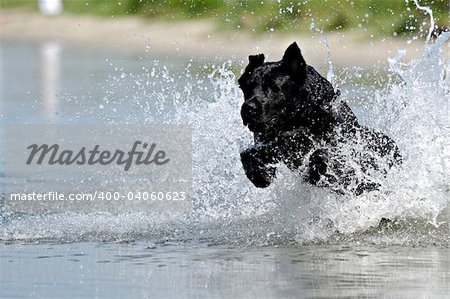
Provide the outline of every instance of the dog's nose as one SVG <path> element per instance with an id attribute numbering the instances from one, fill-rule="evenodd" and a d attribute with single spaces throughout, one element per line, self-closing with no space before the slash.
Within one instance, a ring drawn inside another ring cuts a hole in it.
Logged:
<path id="1" fill-rule="evenodd" d="M 242 105 L 241 110 L 241 116 L 243 120 L 244 125 L 247 125 L 247 123 L 256 121 L 261 117 L 262 109 L 261 105 L 260 104 L 255 98 L 251 98 Z"/>

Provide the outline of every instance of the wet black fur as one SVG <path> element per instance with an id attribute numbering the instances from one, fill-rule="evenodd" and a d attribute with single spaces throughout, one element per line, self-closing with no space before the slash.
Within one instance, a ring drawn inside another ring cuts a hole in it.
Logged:
<path id="1" fill-rule="evenodd" d="M 246 174 L 256 187 L 268 187 L 276 176 L 276 167 L 283 161 L 291 170 L 300 172 L 306 182 L 319 186 L 327 186 L 340 193 L 351 192 L 356 194 L 377 189 L 380 185 L 370 178 L 374 172 L 384 173 L 395 164 L 401 163 L 401 156 L 397 147 L 392 139 L 384 134 L 360 125 L 356 117 L 348 105 L 339 98 L 332 85 L 312 67 L 307 65 L 296 43 L 292 43 L 287 49 L 281 61 L 264 63 L 264 54 L 249 56 L 249 63 L 238 82 L 243 92 L 245 101 L 241 109 L 242 122 L 254 133 L 254 145 L 241 153 L 241 160 Z M 345 146 L 346 152 L 341 151 Z"/>

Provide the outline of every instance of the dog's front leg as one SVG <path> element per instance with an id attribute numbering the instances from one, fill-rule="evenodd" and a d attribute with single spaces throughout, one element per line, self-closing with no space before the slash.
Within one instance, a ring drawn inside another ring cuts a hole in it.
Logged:
<path id="1" fill-rule="evenodd" d="M 326 177 L 328 165 L 329 158 L 329 154 L 327 149 L 320 148 L 314 151 L 311 155 L 309 159 L 309 166 L 305 180 L 314 185 L 318 185 L 320 180 Z"/>
<path id="2" fill-rule="evenodd" d="M 278 161 L 278 156 L 275 150 L 271 146 L 265 145 L 258 145 L 247 149 L 240 154 L 242 163 L 245 173 L 248 178 L 256 187 L 260 188 L 264 188 L 269 186 L 275 177 L 276 173 L 276 164 Z"/>
<path id="3" fill-rule="evenodd" d="M 314 146 L 310 131 L 305 128 L 298 128 L 290 131 L 281 132 L 278 137 L 278 145 L 283 162 L 287 165 L 290 170 L 295 171 L 299 169 L 302 165 L 304 163 L 305 155 L 312 150 L 313 146 Z"/>

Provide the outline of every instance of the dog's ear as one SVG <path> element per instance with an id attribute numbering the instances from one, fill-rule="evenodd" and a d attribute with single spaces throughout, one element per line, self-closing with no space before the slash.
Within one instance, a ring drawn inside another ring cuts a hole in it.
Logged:
<path id="1" fill-rule="evenodd" d="M 264 54 L 259 54 L 257 55 L 250 55 L 249 58 L 249 63 L 246 67 L 244 71 L 244 74 L 239 78 L 238 82 L 241 88 L 245 86 L 247 80 L 255 68 L 259 67 L 263 64 L 265 59 Z"/>
<path id="2" fill-rule="evenodd" d="M 261 66 L 264 62 L 265 58 L 264 54 L 259 54 L 257 55 L 250 55 L 249 58 L 249 63 L 248 67 L 256 68 L 257 67 Z"/>
<path id="3" fill-rule="evenodd" d="M 299 82 L 303 83 L 305 79 L 306 75 L 306 63 L 296 42 L 294 42 L 287 48 L 282 59 L 282 65 L 293 79 Z"/>

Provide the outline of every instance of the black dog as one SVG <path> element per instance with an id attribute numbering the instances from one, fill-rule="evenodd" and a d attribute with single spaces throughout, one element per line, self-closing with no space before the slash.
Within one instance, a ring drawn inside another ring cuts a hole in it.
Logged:
<path id="1" fill-rule="evenodd" d="M 393 165 L 401 163 L 401 155 L 393 140 L 384 134 L 360 125 L 356 117 L 348 105 L 339 99 L 332 85 L 313 68 L 306 63 L 297 44 L 293 43 L 287 49 L 281 61 L 264 63 L 264 54 L 249 56 L 249 63 L 238 82 L 243 92 L 245 101 L 241 109 L 242 122 L 254 133 L 254 145 L 241 153 L 241 159 L 246 174 L 256 187 L 268 187 L 275 177 L 277 165 L 283 161 L 291 170 L 300 172 L 306 181 L 317 186 L 327 186 L 340 193 L 350 192 L 357 195 L 363 192 L 377 189 L 380 184 L 376 182 L 377 174 L 384 175 Z"/>

